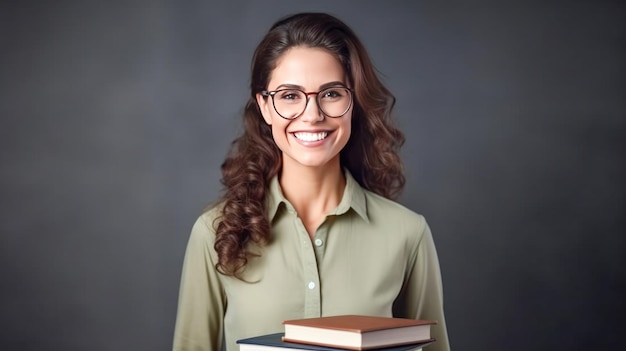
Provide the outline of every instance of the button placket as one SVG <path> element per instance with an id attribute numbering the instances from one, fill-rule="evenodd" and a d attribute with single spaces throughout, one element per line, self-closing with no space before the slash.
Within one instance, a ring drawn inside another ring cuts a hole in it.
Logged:
<path id="1" fill-rule="evenodd" d="M 304 293 L 305 298 L 304 305 L 304 318 L 321 317 L 321 304 L 320 281 L 316 255 L 315 251 L 308 233 L 299 217 L 294 216 L 296 230 L 301 242 L 300 248 L 303 271 Z"/>

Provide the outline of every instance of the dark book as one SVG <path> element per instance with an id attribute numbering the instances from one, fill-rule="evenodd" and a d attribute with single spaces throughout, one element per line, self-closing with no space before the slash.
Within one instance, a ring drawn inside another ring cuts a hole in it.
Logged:
<path id="1" fill-rule="evenodd" d="M 244 339 L 237 341 L 241 351 L 296 351 L 300 350 L 307 351 L 347 351 L 344 349 L 327 347 L 298 343 L 294 343 L 283 341 L 284 333 L 277 333 Z M 391 347 L 377 349 L 376 351 L 422 351 L 422 348 L 429 345 L 435 341 L 431 339 L 431 340 L 425 342 Z"/>
<path id="2" fill-rule="evenodd" d="M 321 346 L 355 350 L 363 350 L 423 342 L 431 340 L 431 325 L 436 324 L 436 321 L 399 318 L 354 315 L 341 315 L 337 316 L 291 320 L 283 322 L 285 329 L 284 341 L 319 345 Z"/>

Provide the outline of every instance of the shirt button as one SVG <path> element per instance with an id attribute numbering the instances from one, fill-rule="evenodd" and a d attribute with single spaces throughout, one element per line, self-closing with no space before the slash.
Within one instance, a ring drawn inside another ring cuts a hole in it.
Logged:
<path id="1" fill-rule="evenodd" d="M 316 247 L 317 245 L 318 247 L 323 245 L 323 240 L 321 239 L 316 239 L 314 243 L 315 243 Z"/>
<path id="2" fill-rule="evenodd" d="M 313 289 L 315 288 L 315 283 L 313 282 L 309 282 L 308 284 L 308 288 L 312 290 Z"/>

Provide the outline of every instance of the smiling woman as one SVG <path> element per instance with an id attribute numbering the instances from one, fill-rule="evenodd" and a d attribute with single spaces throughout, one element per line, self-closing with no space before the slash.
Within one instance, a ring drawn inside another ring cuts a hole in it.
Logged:
<path id="1" fill-rule="evenodd" d="M 233 142 L 233 146 L 222 166 L 222 181 L 226 188 L 220 201 L 197 220 L 188 243 L 182 275 L 174 344 L 174 350 L 237 350 L 236 340 L 281 331 L 283 320 L 346 314 L 385 316 L 438 320 L 432 334 L 438 340 L 429 350 L 449 350 L 443 307 L 440 269 L 432 235 L 424 218 L 392 200 L 403 188 L 404 177 L 398 152 L 405 138 L 390 120 L 394 98 L 379 80 L 363 46 L 349 27 L 329 14 L 304 13 L 291 16 L 275 23 L 258 46 L 253 57 L 250 95 L 244 114 L 244 133 Z"/>
<path id="2" fill-rule="evenodd" d="M 341 170 L 339 154 L 350 138 L 352 116 L 350 91 L 345 88 L 345 72 L 339 60 L 325 49 L 298 46 L 288 50 L 278 61 L 267 86 L 279 95 L 272 95 L 273 104 L 267 98 L 267 94 L 257 93 L 256 98 L 265 122 L 271 126 L 274 140 L 282 152 L 282 165 L 283 169 L 281 183 L 282 187 L 291 188 L 287 183 L 293 183 L 295 187 L 311 171 L 310 167 L 314 167 L 326 174 L 341 174 Z M 318 96 L 313 103 L 309 103 L 311 94 Z M 315 92 L 306 94 L 303 90 Z M 311 227 L 310 234 L 316 229 Z"/>

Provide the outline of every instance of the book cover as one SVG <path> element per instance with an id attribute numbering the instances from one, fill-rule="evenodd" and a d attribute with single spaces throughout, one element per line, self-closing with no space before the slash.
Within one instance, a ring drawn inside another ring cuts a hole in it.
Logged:
<path id="1" fill-rule="evenodd" d="M 290 320 L 284 321 L 283 324 L 288 325 L 293 325 L 327 329 L 342 330 L 361 333 L 396 328 L 436 324 L 436 321 L 428 320 L 420 320 L 400 318 L 353 315 L 341 315 L 335 316 Z"/>
<path id="2" fill-rule="evenodd" d="M 283 340 L 284 333 L 277 333 L 266 335 L 239 340 L 237 342 L 240 347 L 240 351 L 296 351 L 300 350 L 307 351 L 346 351 L 346 349 L 319 346 L 308 344 L 287 342 Z M 423 342 L 406 345 L 382 348 L 375 350 L 378 351 L 421 351 L 423 347 L 427 346 L 433 343 L 434 339 Z"/>

